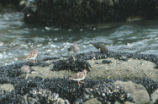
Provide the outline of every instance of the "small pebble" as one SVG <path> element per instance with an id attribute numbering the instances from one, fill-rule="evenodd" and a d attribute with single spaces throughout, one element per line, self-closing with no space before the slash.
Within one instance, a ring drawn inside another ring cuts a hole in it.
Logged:
<path id="1" fill-rule="evenodd" d="M 105 97 L 105 93 L 102 93 L 102 96 Z"/>
<path id="2" fill-rule="evenodd" d="M 104 60 L 103 59 L 102 64 L 106 64 L 113 63 L 109 60 Z"/>

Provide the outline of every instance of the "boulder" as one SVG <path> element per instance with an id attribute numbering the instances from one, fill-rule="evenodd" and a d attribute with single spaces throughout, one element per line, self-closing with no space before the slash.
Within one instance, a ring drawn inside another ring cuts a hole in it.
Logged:
<path id="1" fill-rule="evenodd" d="M 140 84 L 136 84 L 130 81 L 126 82 L 120 81 L 116 81 L 115 84 L 118 85 L 118 86 L 123 88 L 129 95 L 130 96 L 133 98 L 135 103 L 138 104 L 148 104 L 150 102 L 150 98 L 148 93 L 146 89 L 141 85 Z"/>

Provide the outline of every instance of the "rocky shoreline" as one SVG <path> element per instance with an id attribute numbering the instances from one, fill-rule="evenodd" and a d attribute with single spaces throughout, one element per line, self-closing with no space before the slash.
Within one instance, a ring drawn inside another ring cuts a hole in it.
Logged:
<path id="1" fill-rule="evenodd" d="M 104 24 L 108 22 L 123 22 L 127 21 L 129 22 L 134 21 L 138 21 L 148 19 L 157 19 L 158 15 L 157 10 L 158 12 L 157 4 L 158 6 L 158 1 L 154 0 L 30 0 L 22 0 L 25 7 L 24 14 L 24 19 L 26 23 L 35 24 L 43 24 L 49 26 L 55 26 L 69 28 L 79 27 L 83 27 L 87 25 Z"/>
<path id="2" fill-rule="evenodd" d="M 29 62 L 21 62 L 14 64 L 0 67 L 0 101 L 4 104 L 14 103 L 15 104 L 44 104 L 42 103 L 51 104 L 158 104 L 158 72 L 157 68 L 158 56 L 152 55 L 135 54 L 127 53 L 121 53 L 108 51 L 107 55 L 99 52 L 92 52 L 79 54 L 73 57 L 62 57 L 58 58 L 54 57 L 47 57 L 43 59 L 38 60 L 36 64 Z M 83 70 L 85 68 L 88 72 L 83 84 L 80 86 L 75 82 L 68 79 L 70 75 L 79 71 Z M 20 69 L 24 65 L 28 65 L 35 70 L 29 74 L 22 73 Z M 26 79 L 26 74 L 28 76 Z"/>
<path id="3" fill-rule="evenodd" d="M 129 22 L 145 20 L 156 19 L 158 18 L 158 12 L 157 4 L 158 6 L 158 1 L 154 0 L 103 0 L 1 0 L 0 3 L 0 7 L 4 8 L 8 6 L 10 9 L 10 5 L 14 6 L 19 10 L 24 13 L 24 19 L 25 23 L 41 25 L 47 26 L 51 26 L 68 28 L 80 28 L 95 27 L 99 24 L 104 24 L 114 22 Z"/>

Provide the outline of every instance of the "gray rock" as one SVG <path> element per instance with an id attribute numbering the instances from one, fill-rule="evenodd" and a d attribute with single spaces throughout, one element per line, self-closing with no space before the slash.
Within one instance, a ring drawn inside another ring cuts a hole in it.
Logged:
<path id="1" fill-rule="evenodd" d="M 83 102 L 83 100 L 81 99 L 77 99 L 74 104 L 82 104 Z"/>
<path id="2" fill-rule="evenodd" d="M 107 64 L 112 63 L 110 60 L 102 60 L 102 64 Z"/>
<path id="3" fill-rule="evenodd" d="M 124 103 L 126 104 L 134 104 L 136 103 L 128 102 L 128 101 Z"/>
<path id="4" fill-rule="evenodd" d="M 3 90 L 9 92 L 13 91 L 15 89 L 13 85 L 11 84 L 0 84 L 0 90 Z"/>
<path id="5" fill-rule="evenodd" d="M 93 99 L 88 100 L 85 102 L 83 103 L 86 104 L 103 104 L 95 98 L 91 98 Z"/>
<path id="6" fill-rule="evenodd" d="M 149 104 L 150 100 L 149 95 L 145 88 L 141 85 L 140 84 L 136 84 L 130 81 L 126 82 L 120 81 L 116 81 L 115 84 L 120 87 L 122 87 L 128 94 L 129 92 L 129 96 L 131 96 L 135 102 L 137 104 Z"/>
<path id="7" fill-rule="evenodd" d="M 23 65 L 21 68 L 21 72 L 24 73 L 30 73 L 31 71 L 31 70 L 30 66 L 26 65 Z"/>
<path id="8" fill-rule="evenodd" d="M 152 104 L 157 104 L 158 102 L 158 89 L 154 91 L 151 96 Z"/>
<path id="9" fill-rule="evenodd" d="M 121 104 L 121 103 L 117 101 L 113 104 Z"/>
<path id="10" fill-rule="evenodd" d="M 106 47 L 105 43 L 99 42 L 95 43 L 92 43 L 92 44 L 95 48 L 100 50 L 101 53 L 107 53 L 108 51 L 107 47 Z"/>
<path id="11" fill-rule="evenodd" d="M 65 100 L 65 104 L 69 104 L 71 103 L 67 100 Z"/>
<path id="12" fill-rule="evenodd" d="M 58 98 L 58 100 L 56 104 L 65 104 L 65 103 L 64 99 L 60 98 Z"/>

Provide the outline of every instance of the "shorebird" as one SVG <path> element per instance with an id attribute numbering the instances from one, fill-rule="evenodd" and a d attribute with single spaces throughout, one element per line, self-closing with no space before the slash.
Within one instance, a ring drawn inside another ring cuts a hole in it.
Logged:
<path id="1" fill-rule="evenodd" d="M 99 49 L 101 53 L 107 53 L 108 51 L 107 47 L 106 47 L 105 43 L 99 42 L 97 43 L 92 43 L 92 44 L 95 48 Z"/>
<path id="2" fill-rule="evenodd" d="M 27 60 L 32 60 L 33 63 L 36 63 L 36 59 L 38 54 L 38 49 L 35 49 L 31 51 L 26 57 Z"/>
<path id="3" fill-rule="evenodd" d="M 77 43 L 75 43 L 67 49 L 69 50 L 67 51 L 71 51 L 76 54 L 79 53 L 80 49 L 81 48 L 79 48 Z"/>
<path id="4" fill-rule="evenodd" d="M 74 43 L 73 45 L 68 48 L 69 53 L 70 52 L 73 52 L 74 55 L 72 55 L 73 60 L 76 60 L 75 56 L 78 52 L 79 54 L 80 49 L 81 48 L 79 48 L 77 43 Z"/>
<path id="5" fill-rule="evenodd" d="M 81 81 L 84 80 L 87 74 L 87 70 L 84 69 L 82 72 L 79 72 L 75 74 L 70 77 L 69 76 L 69 80 L 77 81 L 79 86 L 80 86 L 81 83 L 85 83 Z"/>

